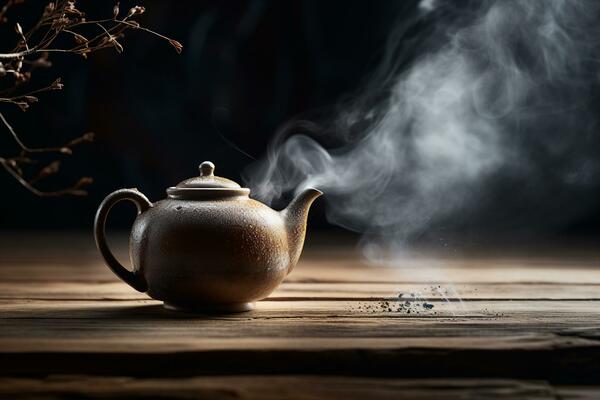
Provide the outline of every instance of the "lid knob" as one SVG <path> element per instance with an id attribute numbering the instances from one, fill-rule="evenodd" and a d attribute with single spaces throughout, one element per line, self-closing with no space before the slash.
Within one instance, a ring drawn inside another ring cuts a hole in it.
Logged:
<path id="1" fill-rule="evenodd" d="M 214 172 L 215 166 L 212 162 L 208 161 L 204 161 L 206 162 L 201 163 L 199 167 L 201 177 L 209 177 L 214 175 Z"/>

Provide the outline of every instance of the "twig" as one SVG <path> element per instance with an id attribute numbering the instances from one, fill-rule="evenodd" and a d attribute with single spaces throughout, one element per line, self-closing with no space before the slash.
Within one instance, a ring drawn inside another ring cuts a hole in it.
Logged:
<path id="1" fill-rule="evenodd" d="M 35 148 L 30 148 L 25 145 L 8 122 L 2 113 L 0 113 L 0 119 L 8 129 L 11 135 L 15 141 L 24 152 L 29 153 L 40 153 L 57 152 L 65 154 L 71 154 L 71 150 L 66 147 L 57 147 Z"/>
<path id="2" fill-rule="evenodd" d="M 87 191 L 81 188 L 93 183 L 93 179 L 89 177 L 81 178 L 76 184 L 71 187 L 55 191 L 41 191 L 33 186 L 12 168 L 9 165 L 6 159 L 0 157 L 0 163 L 6 171 L 16 179 L 21 185 L 34 194 L 41 197 L 54 197 L 68 195 L 83 196 L 87 195 Z"/>

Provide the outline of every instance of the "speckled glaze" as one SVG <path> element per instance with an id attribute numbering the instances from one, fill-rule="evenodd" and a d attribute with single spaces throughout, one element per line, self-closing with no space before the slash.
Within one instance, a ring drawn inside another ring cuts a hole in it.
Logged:
<path id="1" fill-rule="evenodd" d="M 100 204 L 95 221 L 95 236 L 97 245 L 107 264 L 119 277 L 139 291 L 146 292 L 152 298 L 163 301 L 168 308 L 193 311 L 230 312 L 251 310 L 256 300 L 264 299 L 277 287 L 298 261 L 304 242 L 308 209 L 321 192 L 315 189 L 308 189 L 301 193 L 282 211 L 276 211 L 261 203 L 248 197 L 249 191 L 233 182 L 213 175 L 214 165 L 206 161 L 200 166 L 201 176 L 183 182 L 167 190 L 169 197 L 153 204 L 136 189 L 122 189 L 112 193 Z M 122 200 L 131 200 L 139 209 L 130 236 L 130 256 L 133 268 L 131 272 L 119 264 L 107 246 L 104 233 L 106 218 L 112 206 Z"/>

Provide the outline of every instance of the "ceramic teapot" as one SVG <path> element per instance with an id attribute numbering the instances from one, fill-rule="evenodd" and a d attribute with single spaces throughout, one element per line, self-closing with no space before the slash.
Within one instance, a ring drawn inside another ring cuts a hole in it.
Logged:
<path id="1" fill-rule="evenodd" d="M 167 308 L 194 311 L 237 312 L 251 310 L 255 301 L 267 297 L 295 267 L 303 248 L 308 210 L 313 201 L 323 193 L 312 188 L 302 191 L 283 211 L 277 211 L 249 197 L 250 190 L 230 180 L 214 175 L 214 163 L 205 162 L 200 165 L 200 176 L 186 180 L 167 190 L 168 198 L 152 204 L 138 189 L 120 189 L 107 196 L 97 210 L 94 229 L 96 244 L 108 267 L 119 277 L 135 289 L 163 302 Z M 132 201 L 139 210 L 130 234 L 129 247 L 132 270 L 128 270 L 117 261 L 107 245 L 105 234 L 105 225 L 108 213 L 115 204 L 124 200 Z"/>

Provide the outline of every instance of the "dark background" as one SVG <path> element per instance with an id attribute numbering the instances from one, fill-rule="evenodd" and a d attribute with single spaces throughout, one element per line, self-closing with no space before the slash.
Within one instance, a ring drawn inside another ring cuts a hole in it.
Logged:
<path id="1" fill-rule="evenodd" d="M 126 50 L 120 55 L 109 49 L 93 55 L 86 61 L 75 55 L 53 56 L 55 68 L 35 75 L 32 84 L 42 86 L 60 75 L 66 88 L 62 91 L 45 94 L 25 113 L 6 104 L 2 110 L 29 146 L 58 145 L 89 130 L 98 135 L 95 143 L 77 148 L 73 156 L 65 157 L 60 175 L 44 182 L 45 188 L 65 187 L 83 175 L 95 178 L 88 197 L 37 198 L 4 173 L 0 174 L 1 201 L 0 229 L 90 229 L 97 206 L 104 196 L 120 187 L 137 187 L 153 201 L 165 197 L 165 188 L 197 174 L 197 164 L 206 159 L 217 164 L 217 174 L 239 181 L 241 172 L 253 160 L 237 150 L 235 145 L 255 158 L 261 157 L 278 126 L 300 114 L 314 110 L 325 112 L 362 87 L 379 62 L 384 52 L 386 39 L 395 26 L 412 19 L 417 11 L 417 1 L 307 1 L 166 1 L 120 2 L 123 11 L 136 4 L 144 5 L 147 10 L 140 20 L 142 24 L 181 42 L 185 49 L 180 56 L 165 42 L 142 32 L 130 31 L 122 42 Z M 597 207 L 553 233 L 564 236 L 595 236 L 600 232 L 599 211 Z M 12 21 L 31 21 L 39 15 L 44 4 L 31 2 L 14 9 L 8 16 L 11 21 L 2 31 L 2 49 L 9 49 L 15 42 Z M 82 2 L 78 7 L 97 18 L 111 16 L 112 4 L 108 2 Z M 133 217 L 132 208 L 123 207 L 111 221 L 112 226 L 125 228 Z M 317 205 L 310 224 L 318 229 L 334 229 L 325 222 L 322 203 Z M 0 136 L 1 155 L 11 155 L 18 151 L 6 133 Z M 432 27 L 425 25 L 416 27 L 425 31 Z M 588 195 L 599 197 L 596 190 Z"/>

